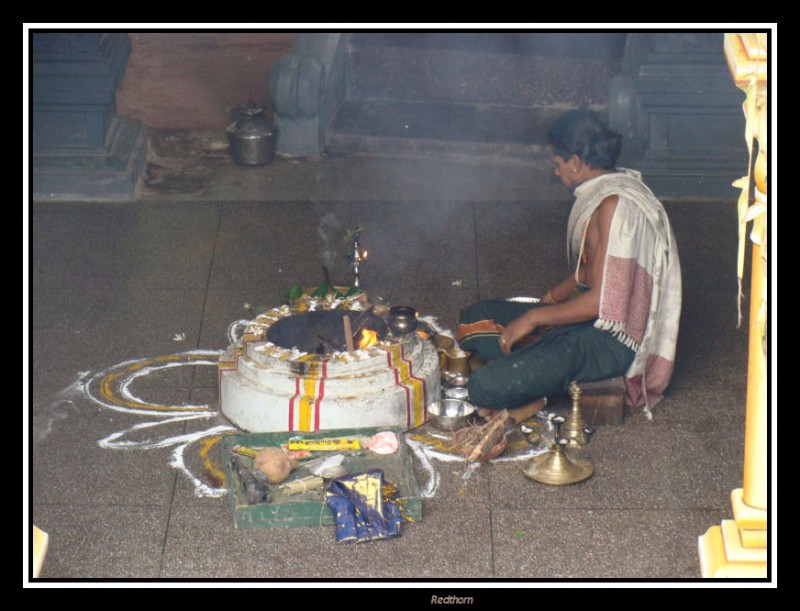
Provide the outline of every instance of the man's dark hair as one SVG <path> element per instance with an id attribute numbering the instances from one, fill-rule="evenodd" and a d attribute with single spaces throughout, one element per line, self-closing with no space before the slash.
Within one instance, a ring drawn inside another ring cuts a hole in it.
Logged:
<path id="1" fill-rule="evenodd" d="M 556 120 L 547 133 L 548 144 L 552 147 L 554 154 L 566 160 L 576 155 L 591 167 L 596 169 L 613 170 L 621 151 L 622 135 L 608 128 L 598 115 L 588 110 L 574 110 L 566 113 Z"/>

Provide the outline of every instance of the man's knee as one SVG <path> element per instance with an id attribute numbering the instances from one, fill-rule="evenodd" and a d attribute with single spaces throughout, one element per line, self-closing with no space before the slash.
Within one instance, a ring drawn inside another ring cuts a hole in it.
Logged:
<path id="1" fill-rule="evenodd" d="M 495 362 L 474 371 L 471 375 L 467 386 L 469 401 L 477 406 L 495 409 L 514 408 L 528 402 L 533 398 L 521 380 L 508 372 L 504 364 Z"/>
<path id="2" fill-rule="evenodd" d="M 488 367 L 484 367 L 473 372 L 470 377 L 467 386 L 469 401 L 480 407 L 495 408 L 503 407 L 496 391 L 491 382 L 491 375 L 487 375 Z"/>
<path id="3" fill-rule="evenodd" d="M 458 320 L 459 324 L 468 324 L 483 320 L 492 319 L 490 306 L 491 300 L 480 300 L 465 308 L 460 311 Z"/>

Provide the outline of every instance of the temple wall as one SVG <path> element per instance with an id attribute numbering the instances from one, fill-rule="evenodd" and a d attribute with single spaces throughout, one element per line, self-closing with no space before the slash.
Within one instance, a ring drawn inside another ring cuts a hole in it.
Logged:
<path id="1" fill-rule="evenodd" d="M 241 32 L 215 33 L 182 33 L 152 32 L 148 33 L 131 33 L 132 50 L 123 81 L 117 93 L 117 113 L 121 116 L 137 120 L 149 127 L 160 129 L 220 129 L 231 123 L 226 109 L 249 102 L 269 103 L 269 66 L 292 49 L 297 34 L 289 32 L 257 33 Z"/>

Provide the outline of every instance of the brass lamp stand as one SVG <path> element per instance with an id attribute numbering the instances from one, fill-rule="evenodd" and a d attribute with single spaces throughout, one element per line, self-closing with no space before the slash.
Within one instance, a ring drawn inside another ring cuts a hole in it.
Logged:
<path id="1" fill-rule="evenodd" d="M 554 416 L 552 420 L 554 427 L 554 439 L 549 452 L 532 458 L 523 469 L 523 474 L 537 482 L 552 485 L 564 485 L 573 484 L 587 479 L 594 473 L 594 465 L 586 459 L 575 457 L 570 457 L 565 450 L 570 444 L 570 440 L 561 436 L 561 429 L 566 420 L 563 416 Z"/>

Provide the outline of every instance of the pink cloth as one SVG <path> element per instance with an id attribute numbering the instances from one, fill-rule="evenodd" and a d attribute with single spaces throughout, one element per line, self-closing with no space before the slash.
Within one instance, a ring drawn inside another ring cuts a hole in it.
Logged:
<path id="1" fill-rule="evenodd" d="M 594 212 L 603 200 L 612 195 L 618 195 L 618 202 L 611 226 L 601 289 L 599 317 L 594 326 L 610 332 L 637 353 L 625 377 L 628 403 L 636 407 L 643 407 L 649 418 L 651 408 L 659 402 L 672 377 L 679 326 L 682 295 L 680 261 L 672 229 L 663 206 L 641 179 L 640 173 L 633 170 L 621 169 L 616 172 L 599 176 L 584 183 L 575 189 L 576 200 L 570 214 L 567 246 L 570 263 L 576 267 L 582 253 L 584 230 Z"/>

